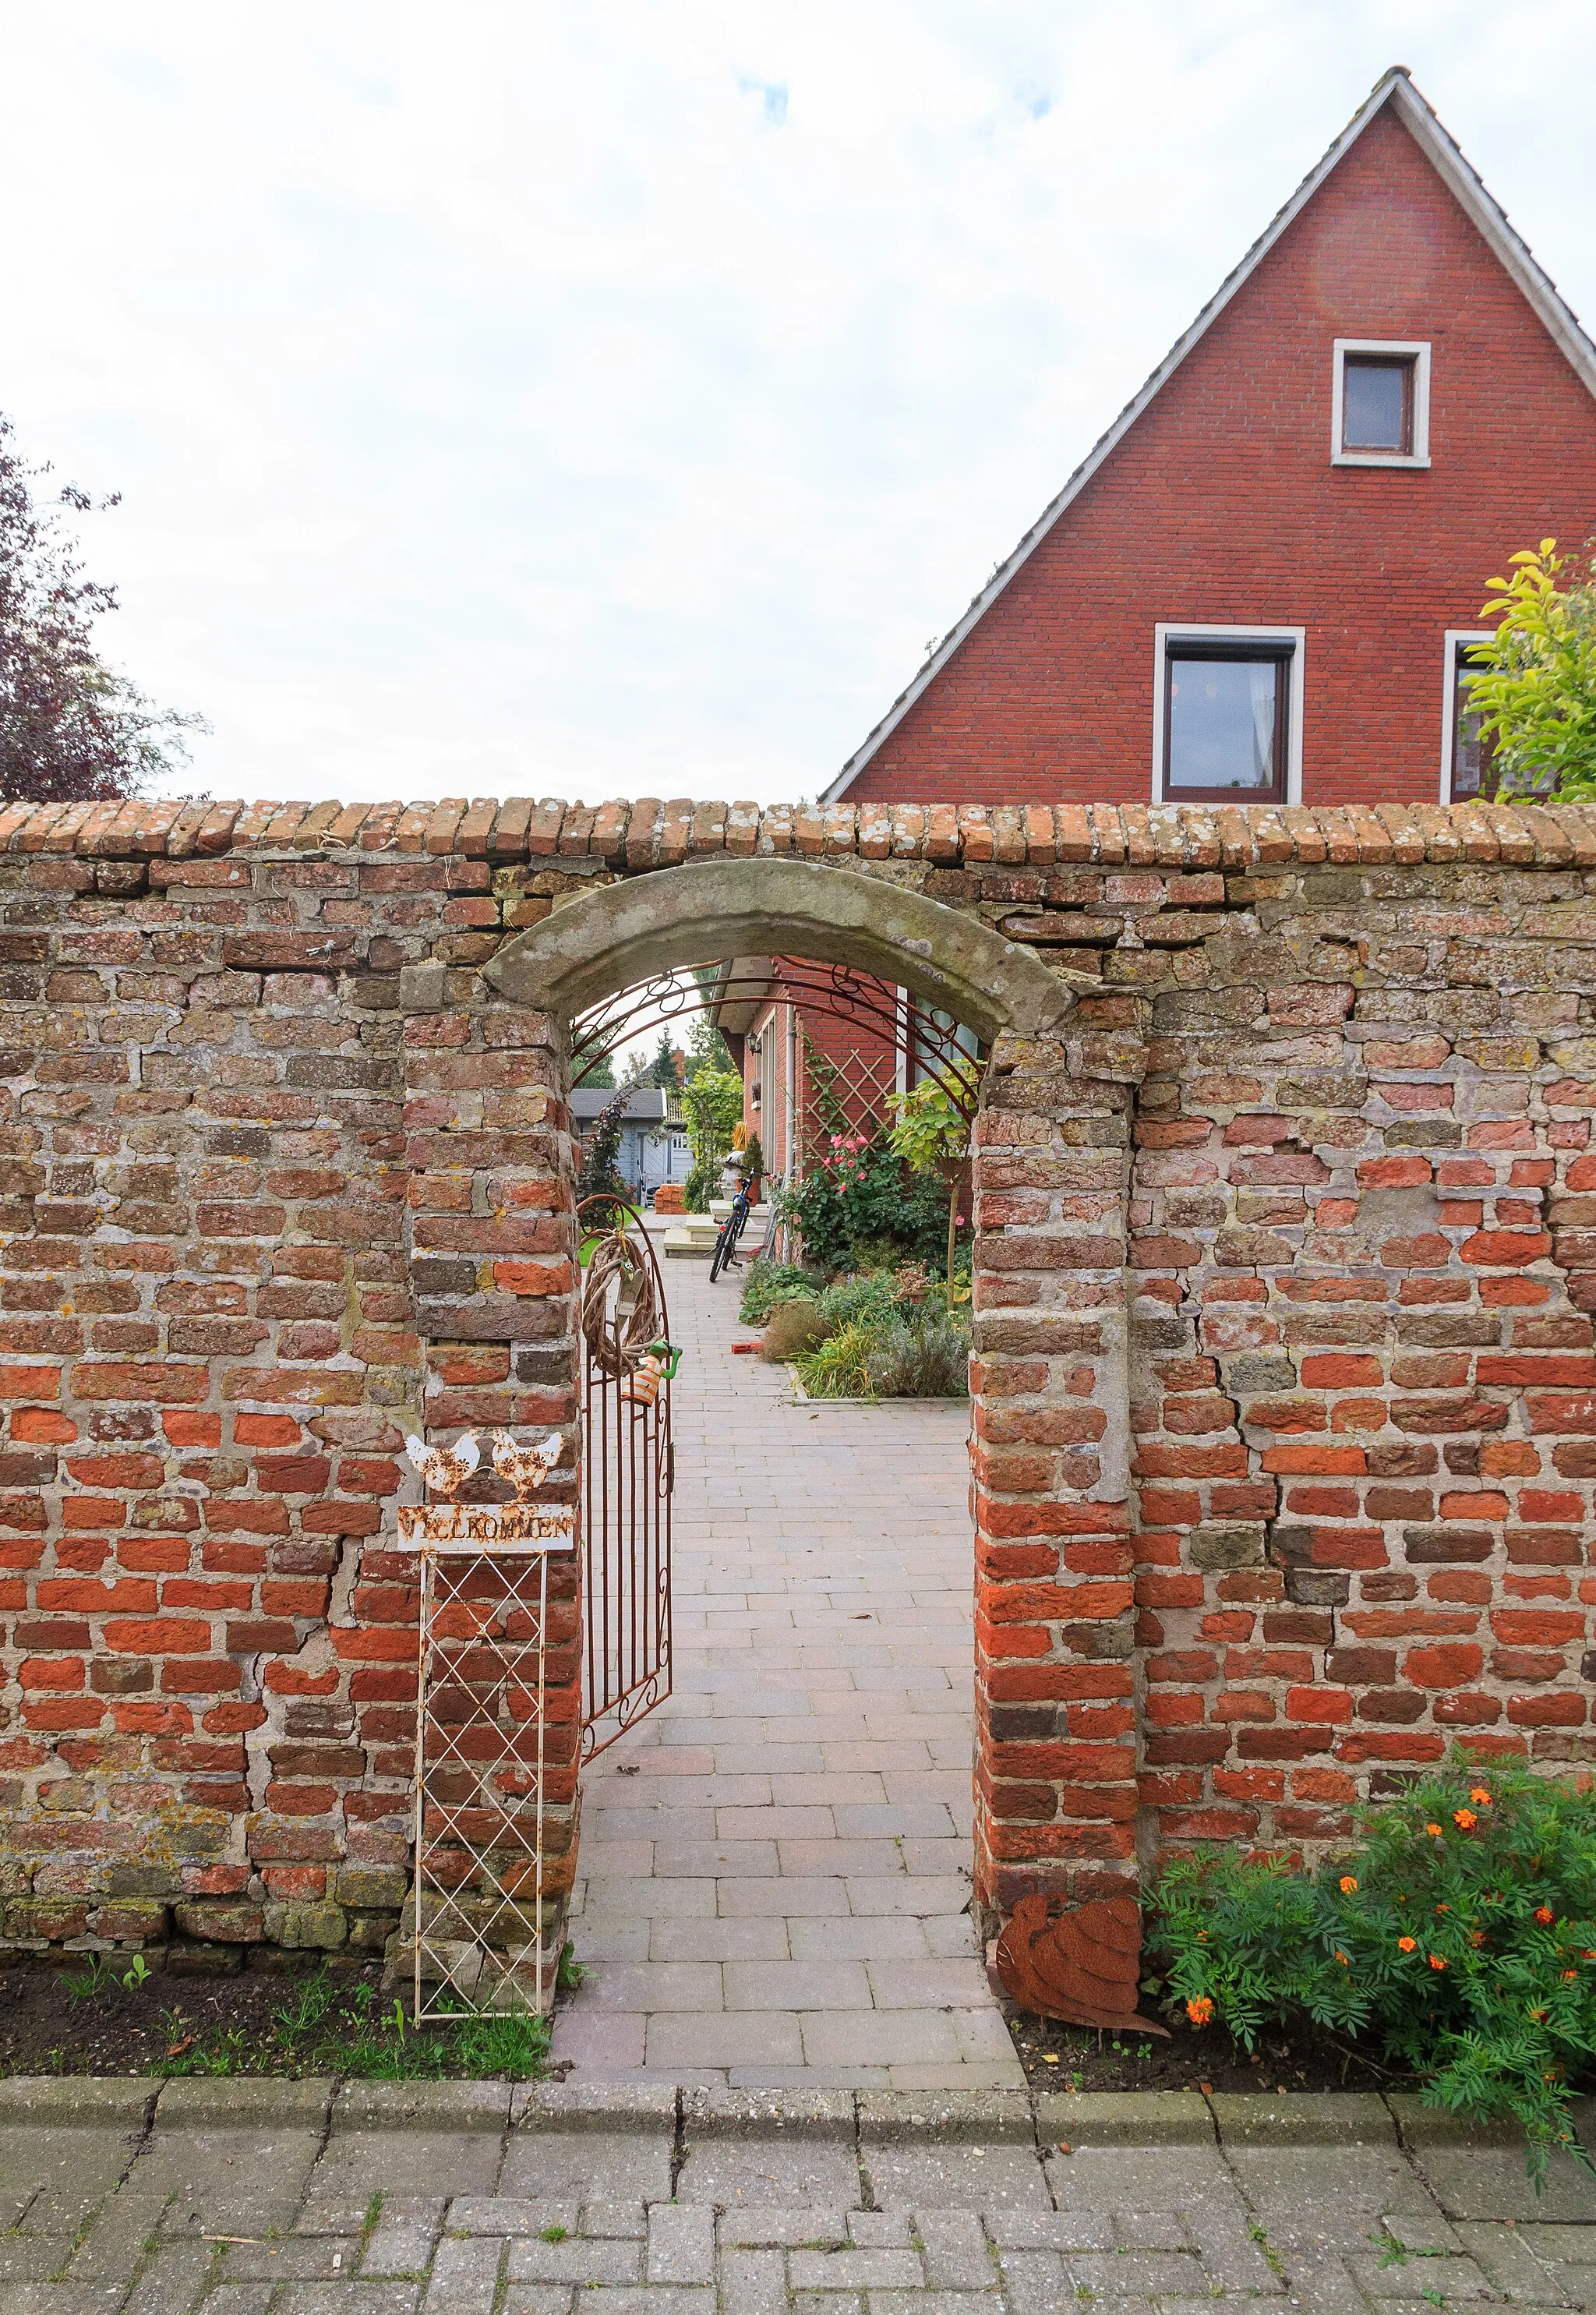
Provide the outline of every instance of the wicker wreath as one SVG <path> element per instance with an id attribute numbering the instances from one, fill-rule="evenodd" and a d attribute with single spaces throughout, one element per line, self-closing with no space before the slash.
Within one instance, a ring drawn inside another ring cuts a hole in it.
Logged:
<path id="1" fill-rule="evenodd" d="M 595 1247 L 585 1271 L 581 1320 L 583 1335 L 594 1365 L 609 1377 L 632 1375 L 663 1331 L 651 1270 L 624 1233 L 607 1234 Z M 617 1285 L 615 1317 L 608 1315 L 611 1283 Z M 630 1310 L 623 1310 L 622 1305 L 629 1286 L 634 1294 Z"/>

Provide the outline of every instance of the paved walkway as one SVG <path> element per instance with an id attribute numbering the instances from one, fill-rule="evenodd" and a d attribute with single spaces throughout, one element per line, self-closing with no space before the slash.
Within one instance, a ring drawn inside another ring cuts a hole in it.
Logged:
<path id="1" fill-rule="evenodd" d="M 706 1264 L 678 1260 L 666 1265 L 672 1335 L 687 1350 L 675 1393 L 675 1695 L 597 1761 L 587 1776 L 573 1942 L 591 1976 L 556 2024 L 555 2057 L 572 2060 L 576 2080 L 637 2076 L 691 2084 L 919 2089 L 1018 2086 L 1024 2079 L 986 1981 L 970 1920 L 971 1590 L 966 1404 L 794 1406 L 785 1371 L 730 1351 L 753 1331 L 737 1322 L 738 1282 L 709 1286 Z"/>
<path id="2" fill-rule="evenodd" d="M 1102 2300 L 1118 2315 L 1193 2315 L 1225 2298 L 1305 2315 L 1424 2315 L 1459 2304 L 1586 2311 L 1596 2305 L 1596 2195 L 1590 2176 L 1561 2158 L 1540 2203 L 1527 2185 L 1521 2146 L 1467 2133 L 1407 2098 L 1128 2096 L 748 2094 L 640 2084 L 594 2089 L 242 2080 L 173 2082 L 50 2080 L 0 2082 L 0 2315 L 1066 2315 Z"/>

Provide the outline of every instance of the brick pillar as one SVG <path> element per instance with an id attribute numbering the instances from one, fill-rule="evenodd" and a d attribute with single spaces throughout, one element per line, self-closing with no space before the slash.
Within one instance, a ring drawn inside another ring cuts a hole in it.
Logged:
<path id="1" fill-rule="evenodd" d="M 483 995 L 474 976 L 466 976 L 474 996 L 469 1008 L 412 1012 L 405 1026 L 406 1131 L 410 1167 L 408 1241 L 415 1320 L 422 1346 L 425 1433 L 430 1442 L 498 1426 L 565 1432 L 565 1453 L 540 1492 L 546 1501 L 575 1500 L 580 1436 L 575 1321 L 574 1182 L 563 1031 L 545 1013 L 519 1010 Z M 550 1558 L 545 1788 L 545 1896 L 556 1902 L 544 1931 L 545 1955 L 556 1955 L 576 1860 L 581 1645 L 579 1557 L 572 1553 Z M 406 1651 L 402 1681 L 386 1673 L 382 1695 L 409 1699 L 409 1710 L 381 1714 L 413 1735 L 414 1629 L 419 1603 L 413 1559 L 394 1553 L 380 1574 L 402 1588 Z M 421 968 L 405 993 L 410 1003 L 439 1001 L 448 986 L 437 966 Z M 462 1500 L 508 1500 L 513 1492 L 493 1474 L 486 1458 Z"/>
<path id="2" fill-rule="evenodd" d="M 972 1460 L 977 1562 L 975 1879 L 977 1903 L 990 1918 L 1036 1889 L 1084 1896 L 1136 1884 L 1136 1754 L 1130 1493 L 1125 1237 L 1130 1108 L 1145 1055 L 1136 1038 L 1091 1033 L 998 1042 L 975 1132 L 975 1342 Z"/>

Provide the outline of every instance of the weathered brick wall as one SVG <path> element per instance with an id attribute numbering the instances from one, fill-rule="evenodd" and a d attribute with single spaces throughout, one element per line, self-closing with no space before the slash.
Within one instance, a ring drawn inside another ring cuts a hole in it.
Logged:
<path id="1" fill-rule="evenodd" d="M 570 1166 L 561 1024 L 498 999 L 481 970 L 507 936 L 598 882 L 721 853 L 794 853 L 918 887 L 1099 980 L 1062 1037 L 998 1043 L 978 1153 L 976 1477 L 981 1893 L 1001 1903 L 1037 1877 L 1083 1888 L 1131 1870 L 1159 1840 L 1333 1838 L 1349 1801 L 1466 1736 L 1556 1766 L 1589 1747 L 1590 1490 L 1596 1473 L 1591 1119 L 1596 1102 L 1596 816 L 1576 812 L 829 811 L 510 804 L 0 811 L 0 1006 L 5 1177 L 0 1216 L 0 1801 L 6 1944 L 75 1937 L 376 1947 L 394 1931 L 410 1860 L 414 1567 L 392 1544 L 404 1430 L 507 1423 L 574 1431 Z M 559 1878 L 574 1861 L 577 1601 L 560 1597 L 550 1787 Z"/>

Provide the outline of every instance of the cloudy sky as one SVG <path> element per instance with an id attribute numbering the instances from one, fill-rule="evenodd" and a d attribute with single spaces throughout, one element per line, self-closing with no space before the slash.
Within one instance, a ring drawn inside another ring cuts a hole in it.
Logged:
<path id="1" fill-rule="evenodd" d="M 84 524 L 91 566 L 122 591 L 106 650 L 157 697 L 209 718 L 183 790 L 251 796 L 692 794 L 767 799 L 817 793 L 1389 64 L 1405 62 L 1577 311 L 1596 320 L 1596 8 L 1578 0 L 288 0 L 248 11 L 228 0 L 92 0 L 28 9 L 13 0 L 0 52 L 0 210 L 7 220 L 0 397 L 27 453 L 123 505 Z"/>

